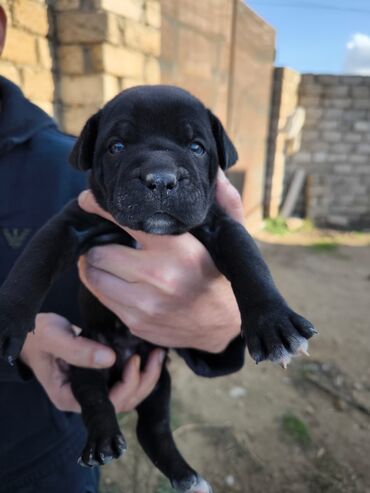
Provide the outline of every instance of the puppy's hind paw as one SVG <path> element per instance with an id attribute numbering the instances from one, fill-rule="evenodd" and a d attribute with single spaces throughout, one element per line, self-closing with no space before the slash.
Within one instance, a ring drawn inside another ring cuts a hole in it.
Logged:
<path id="1" fill-rule="evenodd" d="M 177 493 L 214 493 L 211 487 L 205 479 L 198 475 L 193 475 L 188 478 L 186 478 L 180 481 L 173 481 L 172 484 L 173 488 L 175 489 Z"/>
<path id="2" fill-rule="evenodd" d="M 117 433 L 112 436 L 100 437 L 89 437 L 88 442 L 83 451 L 81 456 L 78 460 L 78 464 L 84 467 L 93 467 L 99 465 L 104 465 L 109 463 L 116 459 L 125 453 L 127 449 L 126 442 L 122 434 L 121 433 Z"/>

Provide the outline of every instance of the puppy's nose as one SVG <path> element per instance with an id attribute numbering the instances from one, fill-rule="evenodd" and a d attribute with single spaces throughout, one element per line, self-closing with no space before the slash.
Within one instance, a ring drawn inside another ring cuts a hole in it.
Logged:
<path id="1" fill-rule="evenodd" d="M 176 174 L 167 171 L 158 172 L 148 173 L 144 178 L 145 185 L 151 190 L 156 190 L 160 191 L 171 190 L 175 188 L 177 184 L 177 179 Z"/>

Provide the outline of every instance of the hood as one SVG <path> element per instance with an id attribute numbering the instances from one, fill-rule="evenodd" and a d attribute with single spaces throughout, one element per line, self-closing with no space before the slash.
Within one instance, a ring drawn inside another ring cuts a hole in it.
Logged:
<path id="1" fill-rule="evenodd" d="M 14 84 L 0 75 L 0 100 L 1 104 L 0 117 L 0 154 L 8 151 L 15 146 L 24 143 L 43 128 L 52 126 L 56 127 L 55 121 L 42 110 L 25 98 L 21 90 Z"/>

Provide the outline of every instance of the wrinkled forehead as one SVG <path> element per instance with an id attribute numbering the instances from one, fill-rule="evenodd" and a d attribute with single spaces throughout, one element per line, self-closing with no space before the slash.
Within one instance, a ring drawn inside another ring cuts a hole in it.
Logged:
<path id="1" fill-rule="evenodd" d="M 203 104 L 190 94 L 178 88 L 163 86 L 145 86 L 135 88 L 125 91 L 119 95 L 106 106 L 103 111 L 100 128 L 104 129 L 104 135 L 110 134 L 118 129 L 130 128 L 142 134 L 172 135 L 177 134 L 191 140 L 196 134 L 208 139 L 211 131 L 208 113 Z"/>

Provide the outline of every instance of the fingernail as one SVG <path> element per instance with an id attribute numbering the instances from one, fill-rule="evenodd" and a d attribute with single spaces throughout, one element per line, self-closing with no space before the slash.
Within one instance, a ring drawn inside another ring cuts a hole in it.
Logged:
<path id="1" fill-rule="evenodd" d="M 163 350 L 160 350 L 158 353 L 158 361 L 160 365 L 162 364 L 165 358 L 166 354 L 167 353 Z"/>
<path id="2" fill-rule="evenodd" d="M 80 204 L 81 204 L 85 202 L 89 194 L 89 191 L 87 190 L 83 190 L 85 191 L 81 192 L 78 198 L 79 205 Z"/>
<path id="3" fill-rule="evenodd" d="M 110 351 L 102 350 L 97 350 L 94 354 L 94 363 L 98 366 L 104 366 L 102 367 L 108 366 L 113 363 L 113 359 L 112 354 Z"/>
<path id="4" fill-rule="evenodd" d="M 223 170 L 220 168 L 218 171 L 218 179 L 222 182 L 227 182 L 228 180 Z"/>

